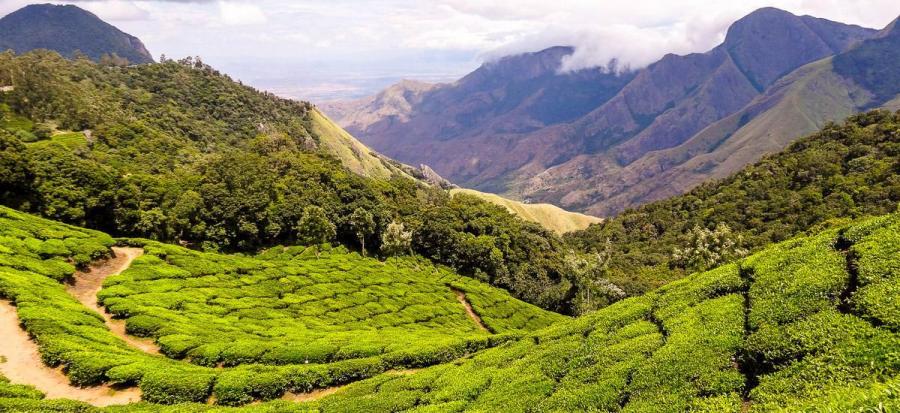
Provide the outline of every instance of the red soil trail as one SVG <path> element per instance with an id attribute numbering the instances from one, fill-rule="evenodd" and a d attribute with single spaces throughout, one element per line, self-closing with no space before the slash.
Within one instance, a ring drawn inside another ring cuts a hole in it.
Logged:
<path id="1" fill-rule="evenodd" d="M 141 391 L 136 388 L 115 389 L 107 385 L 83 388 L 72 386 L 61 368 L 53 369 L 43 364 L 37 344 L 31 339 L 26 331 L 21 328 L 16 309 L 10 302 L 5 300 L 0 302 L 0 370 L 12 383 L 30 385 L 45 393 L 47 399 L 69 399 L 81 401 L 97 406 L 105 406 L 131 403 L 141 401 Z"/>
<path id="2" fill-rule="evenodd" d="M 125 324 L 124 320 L 116 320 L 99 305 L 97 296 L 105 279 L 111 276 L 120 274 L 130 266 L 133 260 L 145 253 L 142 248 L 113 247 L 114 257 L 91 266 L 88 271 L 79 271 L 74 274 L 74 283 L 67 286 L 67 292 L 84 305 L 102 315 L 108 328 L 118 337 L 133 347 L 150 354 L 160 354 L 159 346 L 151 340 L 139 338 L 126 334 Z"/>
<path id="3" fill-rule="evenodd" d="M 467 299 L 464 292 L 455 288 L 451 288 L 460 303 L 464 306 L 465 310 L 468 315 L 482 331 L 491 332 L 483 322 L 479 315 L 475 312 L 470 303 Z"/>

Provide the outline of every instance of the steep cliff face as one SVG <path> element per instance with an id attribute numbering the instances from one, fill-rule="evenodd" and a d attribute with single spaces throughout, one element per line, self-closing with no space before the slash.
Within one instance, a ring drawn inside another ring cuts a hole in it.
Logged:
<path id="1" fill-rule="evenodd" d="M 339 114 L 336 120 L 373 148 L 407 163 L 427 163 L 456 184 L 604 215 L 668 195 L 680 193 L 709 178 L 725 175 L 831 120 L 837 120 L 858 109 L 866 94 L 845 97 L 858 83 L 821 75 L 805 88 L 790 86 L 805 76 L 789 76 L 803 66 L 859 47 L 863 41 L 877 34 L 873 30 L 765 7 L 743 17 L 730 27 L 723 43 L 710 51 L 681 56 L 671 54 L 635 73 L 617 74 L 602 69 L 563 74 L 554 69 L 572 49 L 561 47 L 507 58 L 483 66 L 454 84 L 431 86 L 425 91 L 412 92 L 401 115 L 384 116 L 368 124 L 351 121 L 377 112 L 386 106 L 357 106 Z M 774 108 L 796 107 L 781 99 L 802 95 L 816 100 L 800 105 L 812 113 L 799 123 L 801 116 L 788 113 L 752 122 Z M 756 140 L 763 122 L 774 128 L 778 136 Z M 692 173 L 670 176 L 668 171 L 690 164 Z M 832 93 L 839 83 L 843 92 Z M 888 92 L 882 101 L 897 94 Z"/>
<path id="2" fill-rule="evenodd" d="M 153 63 L 153 58 L 139 39 L 126 33 L 103 21 L 91 13 L 72 5 L 61 6 L 48 4 L 26 6 L 0 19 L 0 50 L 10 49 L 18 53 L 22 53 L 36 49 L 47 49 L 56 51 L 65 57 L 72 58 L 77 50 L 96 61 L 105 54 L 110 55 L 114 54 L 127 59 L 132 64 Z"/>

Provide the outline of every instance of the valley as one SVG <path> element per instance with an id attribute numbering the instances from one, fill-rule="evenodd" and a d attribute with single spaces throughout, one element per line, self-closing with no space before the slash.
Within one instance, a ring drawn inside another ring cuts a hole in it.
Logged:
<path id="1" fill-rule="evenodd" d="M 114 413 L 461 412 L 890 412 L 900 409 L 900 124 L 896 20 L 881 31 L 763 7 L 728 25 L 723 42 L 707 52 L 666 56 L 641 68 L 613 59 L 604 66 L 559 70 L 582 56 L 579 46 L 559 46 L 491 59 L 457 82 L 433 85 L 408 80 L 360 101 L 319 104 L 279 97 L 234 79 L 196 56 L 155 61 L 141 41 L 77 6 L 31 5 L 0 19 L 0 412 Z M 181 2 L 177 5 L 140 2 L 138 11 L 191 10 L 199 20 L 215 5 L 222 14 L 239 3 Z M 270 36 L 276 20 L 240 24 Z M 253 5 L 244 3 L 235 17 L 252 17 Z M 495 4 L 478 19 L 505 12 Z M 104 11 L 102 0 L 86 8 Z"/>
<path id="2" fill-rule="evenodd" d="M 370 98 L 324 106 L 325 112 L 366 144 L 402 162 L 429 165 L 446 178 L 463 186 L 534 203 L 546 203 L 604 218 L 647 203 L 682 194 L 706 181 L 724 178 L 833 121 L 838 122 L 856 112 L 886 106 L 898 96 L 891 80 L 886 87 L 861 80 L 870 66 L 879 68 L 878 78 L 894 79 L 897 69 L 893 56 L 900 35 L 894 22 L 878 31 L 763 7 L 731 24 L 722 43 L 708 52 L 683 55 L 669 54 L 640 71 L 611 72 L 602 67 L 568 73 L 557 70 L 573 49 L 558 47 L 492 61 L 454 83 L 431 85 L 400 83 Z M 570 117 L 554 116 L 557 110 Z"/>

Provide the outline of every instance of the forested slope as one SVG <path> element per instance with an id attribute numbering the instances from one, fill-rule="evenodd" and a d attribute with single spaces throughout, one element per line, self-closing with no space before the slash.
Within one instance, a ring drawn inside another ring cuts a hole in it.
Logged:
<path id="1" fill-rule="evenodd" d="M 559 237 L 537 225 L 520 220 L 507 211 L 473 197 L 452 197 L 444 190 L 411 178 L 409 170 L 370 152 L 307 103 L 288 100 L 248 88 L 194 59 L 125 67 L 97 64 L 85 59 L 67 60 L 52 52 L 35 52 L 22 55 L 0 54 L 0 84 L 11 89 L 0 93 L 0 166 L 0 203 L 54 219 L 115 234 L 182 243 L 207 250 L 252 251 L 278 244 L 304 244 L 308 225 L 300 224 L 308 207 L 319 207 L 335 230 L 325 238 L 371 254 L 380 254 L 382 241 L 392 221 L 412 235 L 407 249 L 508 290 L 516 296 L 550 309 L 567 312 L 578 282 L 566 278 L 565 248 Z"/>
<path id="2" fill-rule="evenodd" d="M 609 270 L 603 275 L 633 294 L 645 292 L 692 271 L 699 270 L 741 256 L 741 250 L 755 250 L 807 231 L 857 217 L 879 215 L 894 211 L 900 201 L 900 113 L 874 111 L 850 117 L 845 123 L 828 125 L 818 132 L 799 140 L 782 152 L 769 156 L 723 180 L 706 183 L 686 194 L 632 209 L 583 231 L 570 234 L 569 241 L 578 248 L 608 250 Z M 694 253 L 686 257 L 678 257 L 677 250 L 692 249 Z"/>

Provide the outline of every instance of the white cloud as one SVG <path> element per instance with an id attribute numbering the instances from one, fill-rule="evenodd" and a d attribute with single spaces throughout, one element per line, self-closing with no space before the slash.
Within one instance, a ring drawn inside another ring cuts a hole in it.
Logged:
<path id="1" fill-rule="evenodd" d="M 612 59 L 617 59 L 621 66 L 640 68 L 657 60 L 667 53 L 684 54 L 707 51 L 722 41 L 729 24 L 758 8 L 769 6 L 779 7 L 799 15 L 808 14 L 842 22 L 877 28 L 881 28 L 900 13 L 900 9 L 895 0 L 858 0 L 854 1 L 822 0 L 746 0 L 739 2 L 718 2 L 707 0 L 643 0 L 639 2 L 628 2 L 604 0 L 559 0 L 554 3 L 528 0 L 491 2 L 490 7 L 483 7 L 475 0 L 448 0 L 455 9 L 493 19 L 531 20 L 540 28 L 532 32 L 524 32 L 508 43 L 483 53 L 484 59 L 491 59 L 510 54 L 533 51 L 556 45 L 575 46 L 576 52 L 563 61 L 562 70 L 575 70 L 588 67 L 604 66 Z M 526 17 L 535 14 L 541 17 Z"/>
<path id="2" fill-rule="evenodd" d="M 231 26 L 261 24 L 266 23 L 268 20 L 265 13 L 257 5 L 242 2 L 224 1 L 219 2 L 220 19 L 223 24 Z"/>
<path id="3" fill-rule="evenodd" d="M 92 2 L 81 3 L 78 5 L 90 11 L 104 19 L 111 21 L 131 21 L 148 19 L 150 15 L 148 11 L 131 1 L 118 1 Z"/>

